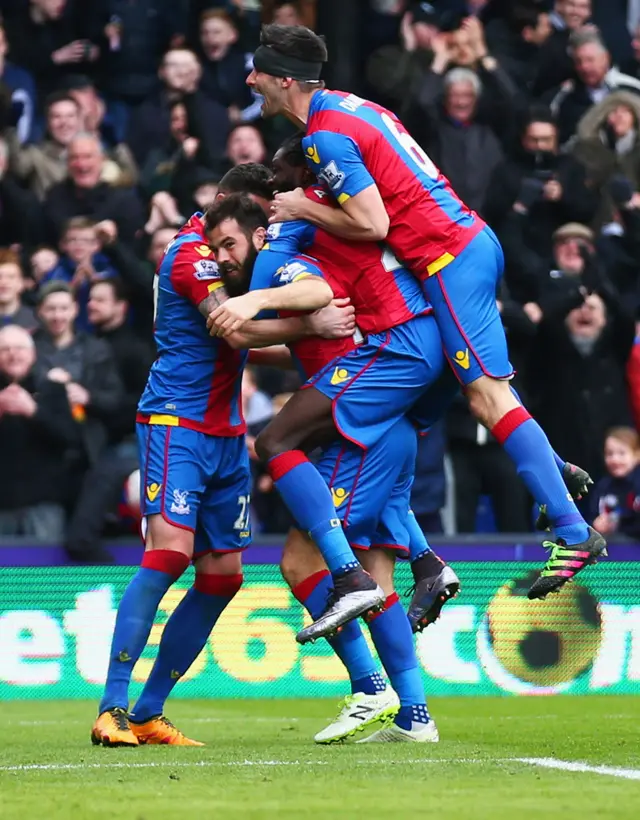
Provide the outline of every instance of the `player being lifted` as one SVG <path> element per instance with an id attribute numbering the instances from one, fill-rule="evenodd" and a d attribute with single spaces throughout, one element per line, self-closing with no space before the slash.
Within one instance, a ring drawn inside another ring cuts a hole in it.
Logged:
<path id="1" fill-rule="evenodd" d="M 385 241 L 398 259 L 402 260 L 419 279 L 434 310 L 449 363 L 462 384 L 473 413 L 504 447 L 535 500 L 544 509 L 555 534 L 547 563 L 528 593 L 534 599 L 556 591 L 586 566 L 607 553 L 604 539 L 584 521 L 571 497 L 578 498 L 591 480 L 585 472 L 564 462 L 551 447 L 544 432 L 524 408 L 509 383 L 513 373 L 495 296 L 503 265 L 503 254 L 494 233 L 456 197 L 448 182 L 390 111 L 353 95 L 325 90 L 319 78 L 328 54 L 323 39 L 305 27 L 265 26 L 247 83 L 264 97 L 262 116 L 282 114 L 306 131 L 304 146 L 307 163 L 332 192 L 341 207 L 333 210 L 312 202 L 300 191 L 278 195 L 273 206 L 272 222 L 303 219 L 346 239 Z M 256 445 L 262 458 L 273 459 L 297 449 L 307 424 L 327 409 L 313 407 L 312 391 L 301 391 L 263 433 Z M 296 515 L 296 499 L 280 486 L 285 501 Z"/>
<path id="2" fill-rule="evenodd" d="M 424 687 L 408 620 L 394 588 L 393 575 L 396 552 L 407 554 L 411 537 L 407 524 L 416 453 L 416 432 L 408 419 L 402 416 L 367 449 L 343 439 L 324 447 L 318 467 L 340 508 L 338 516 L 351 546 L 358 552 L 361 562 L 385 593 L 379 613 L 367 615 L 371 636 L 394 689 L 390 690 L 376 670 L 357 623 L 349 623 L 331 644 L 347 666 L 358 698 L 350 698 L 336 721 L 315 737 L 318 742 L 338 741 L 379 720 L 395 715 L 395 721 L 361 742 L 438 742 L 438 731 L 427 709 Z M 307 255 L 264 250 L 254 259 L 245 249 L 259 246 L 265 233 L 254 228 L 256 219 L 264 215 L 254 203 L 240 195 L 227 198 L 206 213 L 206 231 L 224 279 L 234 276 L 234 287 L 250 290 L 262 303 L 272 291 L 317 278 L 327 281 L 336 297 L 353 297 L 357 320 L 359 295 L 345 285 L 346 274 L 334 263 L 329 270 Z M 298 570 L 294 593 L 312 614 L 322 612 L 330 591 L 331 579 L 322 560 L 300 530 L 291 530 L 285 550 L 290 566 L 295 560 Z M 329 340 L 305 337 L 288 343 L 294 360 L 305 378 L 340 365 L 337 356 L 357 347 L 357 339 Z M 241 331 L 225 337 L 232 345 L 242 348 L 253 345 L 252 332 Z M 405 271 L 409 291 L 414 291 L 418 306 L 427 307 L 416 281 Z M 361 288 L 375 290 L 375 281 L 369 282 L 366 275 L 374 272 L 373 264 L 361 271 Z M 380 264 L 379 248 L 371 247 L 375 264 Z M 365 324 L 374 321 L 374 314 L 362 317 Z M 367 262 L 367 252 L 363 244 L 360 256 Z M 436 358 L 435 368 L 440 371 L 441 357 Z M 423 320 L 432 325 L 433 319 L 427 315 Z M 366 351 L 368 346 L 360 339 L 360 346 Z M 439 571 L 443 564 L 435 559 Z M 439 589 L 446 589 L 446 579 Z"/>
<path id="3" fill-rule="evenodd" d="M 251 479 L 240 399 L 241 380 L 247 353 L 231 348 L 223 339 L 211 339 L 204 319 L 227 295 L 206 239 L 201 214 L 195 214 L 169 245 L 161 262 L 154 282 L 156 306 L 155 335 L 158 353 L 138 408 L 137 426 L 141 472 L 141 508 L 146 547 L 140 568 L 128 585 L 117 612 L 105 689 L 91 735 L 92 743 L 108 746 L 136 746 L 141 744 L 202 745 L 186 737 L 163 716 L 164 704 L 171 690 L 201 652 L 214 625 L 242 585 L 241 552 L 251 540 L 249 514 Z M 196 580 L 167 621 L 152 670 L 134 709 L 129 713 L 129 686 L 133 669 L 146 644 L 160 601 L 193 560 Z M 332 293 L 326 282 L 315 281 L 278 289 L 273 308 L 316 309 L 330 302 Z M 299 320 L 259 321 L 257 346 L 299 334 Z M 256 198 L 266 202 L 259 189 Z M 262 214 L 257 229 L 266 217 Z"/>

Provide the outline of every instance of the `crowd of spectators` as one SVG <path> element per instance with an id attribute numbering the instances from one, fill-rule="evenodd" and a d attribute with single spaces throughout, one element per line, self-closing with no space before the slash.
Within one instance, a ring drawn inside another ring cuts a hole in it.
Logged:
<path id="1" fill-rule="evenodd" d="M 640 419 L 640 346 L 634 343 L 640 304 L 640 3 L 635 0 L 355 0 L 342 27 L 334 2 L 329 15 L 313 0 L 0 0 L 0 538 L 19 535 L 62 541 L 77 560 L 110 560 L 99 540 L 106 528 L 123 528 L 116 515 L 126 477 L 136 469 L 135 408 L 153 358 L 153 274 L 166 244 L 189 215 L 212 201 L 223 173 L 242 162 L 267 162 L 291 127 L 284 119 L 260 120 L 260 101 L 245 84 L 262 21 L 309 25 L 328 34 L 331 76 L 351 60 L 352 91 L 392 108 L 446 175 L 459 195 L 495 229 L 505 251 L 505 275 L 497 298 L 517 373 L 515 385 L 561 455 L 587 469 L 600 484 L 587 511 L 603 530 L 639 534 L 640 486 L 637 479 Z M 472 418 L 462 397 L 420 445 L 412 506 L 426 531 L 531 530 L 532 504 L 501 447 Z M 290 522 L 253 448 L 254 438 L 297 386 L 291 375 L 260 369 L 246 372 L 242 394 L 255 481 L 253 505 L 256 531 L 282 533 Z"/>

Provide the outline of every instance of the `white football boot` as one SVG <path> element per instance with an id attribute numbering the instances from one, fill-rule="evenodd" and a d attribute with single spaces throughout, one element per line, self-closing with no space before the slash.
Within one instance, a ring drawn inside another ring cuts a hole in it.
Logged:
<path id="1" fill-rule="evenodd" d="M 376 743 L 399 742 L 426 742 L 435 743 L 439 742 L 439 734 L 436 725 L 432 719 L 427 724 L 413 723 L 413 728 L 410 730 L 406 730 L 398 726 L 394 723 L 384 727 L 365 738 L 356 742 L 358 743 Z"/>
<path id="2" fill-rule="evenodd" d="M 314 739 L 316 743 L 323 744 L 335 743 L 346 739 L 352 736 L 377 722 L 392 719 L 398 712 L 400 705 L 397 693 L 388 685 L 384 690 L 373 695 L 358 693 L 347 696 L 342 703 L 338 716 L 330 725 L 315 735 Z"/>

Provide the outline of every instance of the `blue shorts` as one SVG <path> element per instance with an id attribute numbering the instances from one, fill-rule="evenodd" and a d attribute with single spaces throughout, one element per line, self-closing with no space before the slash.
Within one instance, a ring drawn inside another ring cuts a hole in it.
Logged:
<path id="1" fill-rule="evenodd" d="M 326 449 L 316 466 L 330 488 L 335 506 L 350 544 L 357 549 L 376 547 L 392 549 L 405 556 L 409 550 L 409 535 L 406 525 L 417 450 L 417 436 L 414 428 L 406 418 L 401 418 L 374 446 L 366 450 L 345 441 L 337 442 Z"/>
<path id="2" fill-rule="evenodd" d="M 251 476 L 245 437 L 217 437 L 180 427 L 137 423 L 137 431 L 141 470 L 141 513 L 143 517 L 159 514 L 171 525 L 194 532 L 194 557 L 210 552 L 223 553 L 245 549 L 251 542 L 250 511 Z"/>
<path id="3" fill-rule="evenodd" d="M 446 355 L 459 381 L 466 385 L 485 375 L 498 379 L 510 379 L 513 375 L 513 369 L 509 361 L 506 338 L 496 302 L 498 285 L 503 272 L 504 258 L 499 242 L 491 229 L 485 227 L 452 262 L 440 271 L 424 280 L 425 294 L 433 307 Z"/>
<path id="4" fill-rule="evenodd" d="M 445 367 L 437 380 L 424 391 L 421 396 L 409 411 L 407 416 L 417 430 L 420 435 L 426 435 L 431 427 L 443 417 L 456 397 L 461 394 L 460 384 L 450 367 Z"/>
<path id="5" fill-rule="evenodd" d="M 368 336 L 366 341 L 345 356 L 331 362 L 308 381 L 304 387 L 313 387 L 332 400 L 334 421 L 338 431 L 346 440 L 366 449 L 376 444 L 415 403 L 427 387 L 438 378 L 445 364 L 440 335 L 433 316 L 422 316 L 382 333 Z"/>

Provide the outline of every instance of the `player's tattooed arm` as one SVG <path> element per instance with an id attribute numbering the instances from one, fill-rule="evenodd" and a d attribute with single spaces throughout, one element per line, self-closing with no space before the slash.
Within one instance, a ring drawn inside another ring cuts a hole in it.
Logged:
<path id="1" fill-rule="evenodd" d="M 304 195 L 302 189 L 275 195 L 270 222 L 281 222 L 295 220 L 305 220 L 329 232 L 346 239 L 361 241 L 381 241 L 386 238 L 389 228 L 389 217 L 377 186 L 373 184 L 341 203 L 341 208 L 331 208 L 313 201 Z"/>
<path id="2" fill-rule="evenodd" d="M 228 298 L 224 285 L 220 282 L 215 284 L 215 288 L 210 291 L 206 298 L 199 302 L 198 307 L 199 312 L 207 319 L 209 318 L 210 314 L 222 305 Z"/>

